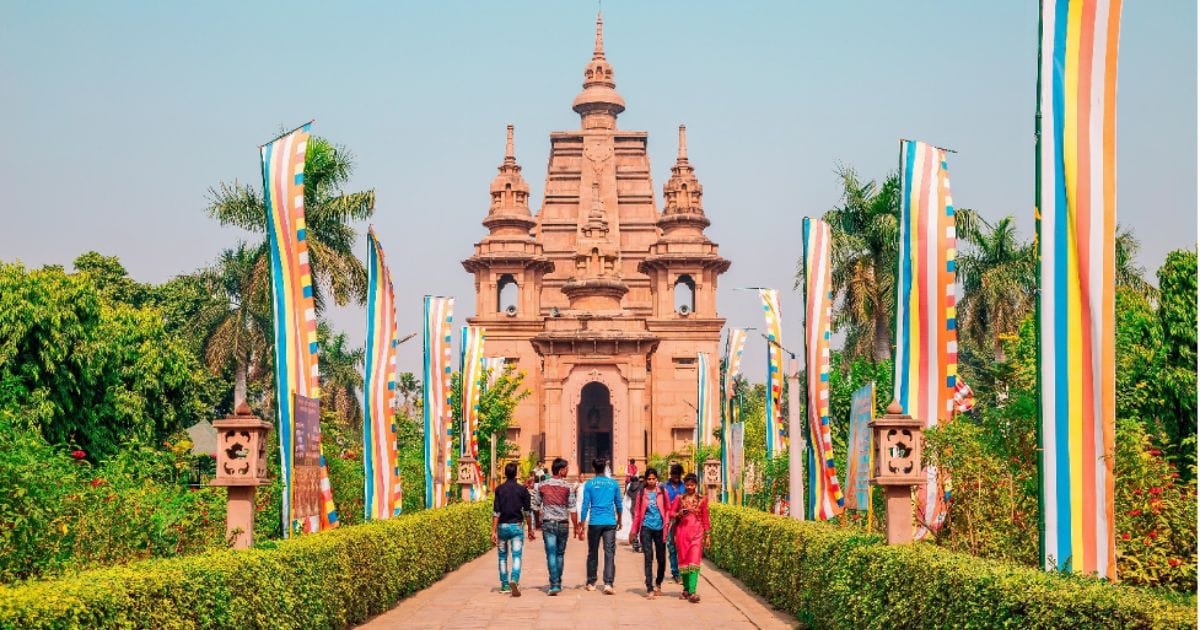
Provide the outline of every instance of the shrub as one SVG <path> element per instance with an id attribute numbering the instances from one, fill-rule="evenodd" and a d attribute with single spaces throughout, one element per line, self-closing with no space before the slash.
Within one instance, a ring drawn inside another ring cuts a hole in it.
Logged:
<path id="1" fill-rule="evenodd" d="M 263 548 L 241 551 L 224 550 L 185 558 L 143 561 L 120 567 L 89 571 L 67 578 L 0 589 L 0 628 L 127 627 L 186 628 L 252 627 L 257 628 L 344 628 L 391 608 L 401 598 L 429 585 L 447 572 L 490 548 L 489 504 L 476 502 L 269 543 Z"/>
<path id="2" fill-rule="evenodd" d="M 48 445 L 36 432 L 0 417 L 0 583 L 57 573 L 62 571 L 207 550 L 224 544 L 225 493 L 212 487 L 193 491 L 176 482 L 176 458 L 171 453 L 129 444 L 114 457 L 97 465 L 70 456 L 68 447 Z"/>
<path id="3" fill-rule="evenodd" d="M 976 558 L 928 544 L 886 546 L 878 535 L 835 528 L 824 523 L 802 522 L 741 508 L 719 505 L 712 506 L 713 536 L 712 560 L 776 605 L 796 615 L 805 626 L 841 628 L 938 627 L 1128 627 L 1169 628 L 1196 627 L 1195 607 L 1180 605 L 1150 592 L 1083 577 L 1049 573 L 999 561 Z"/>

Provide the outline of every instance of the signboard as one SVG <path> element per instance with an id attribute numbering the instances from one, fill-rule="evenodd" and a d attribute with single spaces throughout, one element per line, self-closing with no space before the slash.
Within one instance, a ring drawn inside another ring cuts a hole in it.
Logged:
<path id="1" fill-rule="evenodd" d="M 293 474 L 292 521 L 294 530 L 315 531 L 320 528 L 311 526 L 318 524 L 321 506 L 320 479 L 320 419 L 319 400 L 294 394 L 294 455 Z"/>
<path id="2" fill-rule="evenodd" d="M 730 451 L 728 460 L 729 470 L 728 482 L 731 496 L 730 503 L 741 504 L 741 499 L 743 495 L 744 431 L 744 422 L 736 422 L 729 425 L 729 441 Z"/>
<path id="3" fill-rule="evenodd" d="M 846 509 L 867 510 L 870 506 L 870 489 L 869 482 L 872 458 L 871 437 L 871 429 L 868 423 L 874 419 L 875 400 L 874 383 L 870 383 L 855 391 L 851 398 L 847 466 L 847 476 Z"/>

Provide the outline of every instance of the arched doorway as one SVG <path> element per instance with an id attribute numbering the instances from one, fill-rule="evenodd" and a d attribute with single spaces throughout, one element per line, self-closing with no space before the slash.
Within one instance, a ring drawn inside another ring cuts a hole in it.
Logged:
<path id="1" fill-rule="evenodd" d="M 609 461 L 611 466 L 613 450 L 612 436 L 613 432 L 613 409 L 609 389 L 600 382 L 591 382 L 582 387 L 580 401 L 577 409 L 579 470 L 590 473 L 592 470 L 592 461 L 597 458 L 603 458 Z"/>

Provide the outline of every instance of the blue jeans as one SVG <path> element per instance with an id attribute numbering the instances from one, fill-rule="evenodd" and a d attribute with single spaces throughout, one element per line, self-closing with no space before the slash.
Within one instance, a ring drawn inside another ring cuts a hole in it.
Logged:
<path id="1" fill-rule="evenodd" d="M 564 558 L 569 536 L 569 525 L 565 522 L 555 522 L 545 521 L 542 525 L 542 532 L 548 567 L 550 588 L 556 588 L 561 589 Z"/>
<path id="2" fill-rule="evenodd" d="M 498 563 L 500 583 L 502 588 L 508 587 L 510 580 L 510 570 L 508 560 L 509 553 L 511 552 L 512 561 L 511 566 L 511 582 L 519 584 L 521 568 L 521 561 L 523 550 L 524 532 L 519 523 L 504 523 L 497 526 L 498 543 Z"/>

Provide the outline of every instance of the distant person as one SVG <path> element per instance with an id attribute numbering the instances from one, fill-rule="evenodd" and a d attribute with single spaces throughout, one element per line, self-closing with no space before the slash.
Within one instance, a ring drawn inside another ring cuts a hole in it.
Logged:
<path id="1" fill-rule="evenodd" d="M 568 518 L 574 531 L 579 529 L 578 515 L 575 511 L 577 498 L 576 488 L 567 479 L 568 461 L 562 458 L 556 458 L 552 464 L 551 470 L 552 476 L 539 484 L 533 495 L 533 503 L 535 510 L 539 510 L 550 583 L 548 594 L 555 597 L 562 591 L 562 575 L 565 552 L 568 540 L 571 534 L 567 524 Z"/>
<path id="2" fill-rule="evenodd" d="M 625 474 L 628 480 L 638 476 L 639 473 L 638 468 L 634 459 L 630 458 L 627 465 Z"/>
<path id="3" fill-rule="evenodd" d="M 593 471 L 597 476 L 585 483 L 579 525 L 576 530 L 577 538 L 582 539 L 586 527 L 588 549 L 586 590 L 594 591 L 596 587 L 599 543 L 603 539 L 605 556 L 603 593 L 609 595 L 614 594 L 616 532 L 621 526 L 622 513 L 621 490 L 619 484 L 609 476 L 605 475 L 606 459 L 598 458 L 593 461 Z"/>
<path id="4" fill-rule="evenodd" d="M 635 503 L 640 492 L 642 491 L 644 483 L 641 477 L 635 475 L 630 477 L 626 488 L 625 495 L 628 502 L 628 508 L 631 514 L 635 507 Z M 631 537 L 630 541 L 634 552 L 640 552 L 640 542 L 636 537 Z"/>
<path id="5" fill-rule="evenodd" d="M 669 469 L 669 480 L 665 483 L 661 484 L 666 494 L 668 505 L 685 492 L 685 487 L 682 477 L 684 470 L 682 465 L 678 463 L 671 463 Z M 675 545 L 673 532 L 669 523 L 667 534 L 667 548 L 669 559 L 672 579 L 675 584 L 681 583 L 678 561 L 677 550 Z"/>
<path id="6" fill-rule="evenodd" d="M 498 486 L 494 492 L 492 530 L 491 539 L 498 549 L 498 562 L 501 593 L 510 593 L 514 597 L 520 597 L 519 585 L 524 537 L 527 533 L 521 529 L 522 522 L 526 522 L 528 527 L 527 534 L 530 541 L 535 540 L 531 510 L 531 498 L 528 489 L 516 481 L 518 466 L 516 462 L 510 462 L 503 468 L 506 481 Z M 508 563 L 511 552 L 511 565 Z"/>
<path id="7" fill-rule="evenodd" d="M 644 555 L 644 572 L 648 598 L 654 598 L 661 595 L 661 586 L 664 580 L 666 560 L 666 549 L 664 535 L 665 526 L 669 518 L 669 509 L 665 491 L 658 484 L 658 476 L 656 468 L 648 467 L 644 476 L 644 487 L 640 489 L 632 509 L 633 519 L 630 535 L 631 544 L 638 539 Z M 657 559 L 657 571 L 652 580 L 653 559 Z"/>
<path id="8" fill-rule="evenodd" d="M 674 524 L 674 536 L 680 565 L 679 569 L 684 581 L 684 590 L 681 597 L 695 603 L 701 601 L 696 591 L 702 562 L 703 550 L 711 546 L 711 527 L 709 519 L 707 498 L 697 493 L 698 478 L 694 473 L 690 473 L 684 478 L 685 492 L 674 500 L 670 508 L 670 517 Z"/>

